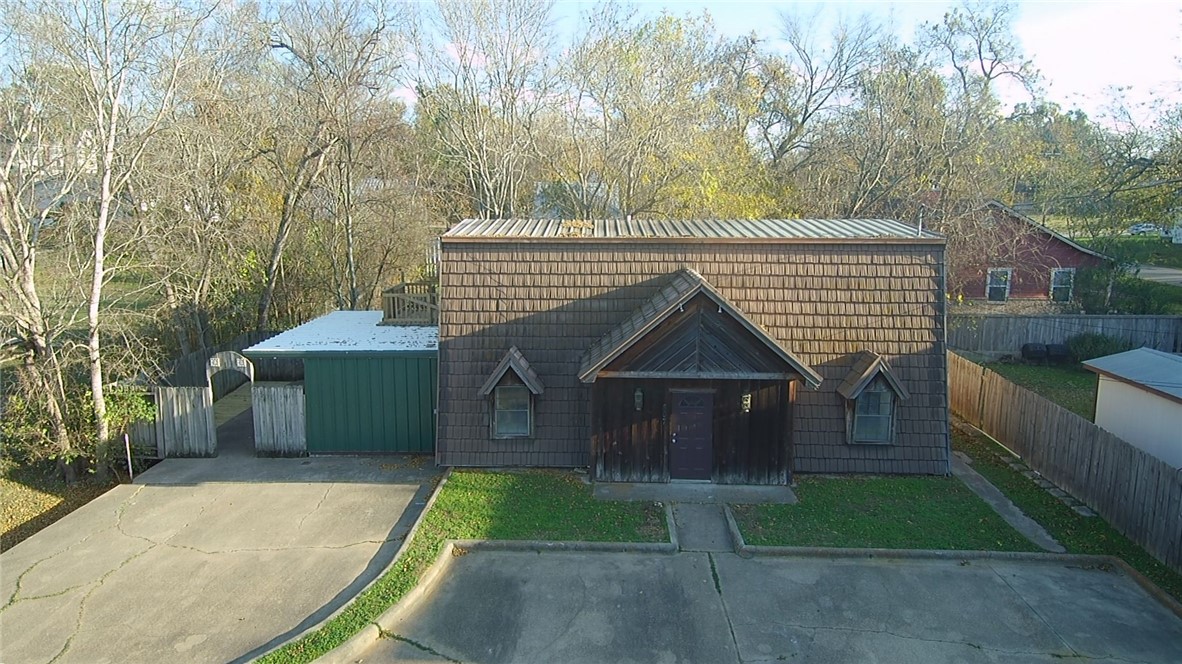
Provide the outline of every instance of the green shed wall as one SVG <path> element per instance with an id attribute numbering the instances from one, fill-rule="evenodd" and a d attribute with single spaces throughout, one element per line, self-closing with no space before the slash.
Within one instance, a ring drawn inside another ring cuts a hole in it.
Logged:
<path id="1" fill-rule="evenodd" d="M 435 448 L 435 412 L 437 393 L 437 355 L 389 355 L 304 357 L 307 449 L 309 453 L 356 453 L 433 452 Z"/>

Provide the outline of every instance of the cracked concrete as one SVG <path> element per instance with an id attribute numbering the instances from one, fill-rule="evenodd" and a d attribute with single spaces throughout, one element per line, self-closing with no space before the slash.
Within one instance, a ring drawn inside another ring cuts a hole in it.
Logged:
<path id="1" fill-rule="evenodd" d="M 388 459 L 263 459 L 229 457 L 207 460 L 166 460 L 136 479 L 138 484 L 119 486 L 0 556 L 0 592 L 6 604 L 0 609 L 0 662 L 86 662 L 231 661 L 261 654 L 261 650 L 312 625 L 348 601 L 388 565 L 436 479 L 435 469 L 399 468 Z"/>
<path id="2" fill-rule="evenodd" d="M 1182 662 L 1182 621 L 1118 570 L 1084 569 L 1055 561 L 890 559 L 742 558 L 734 554 L 686 552 L 675 554 L 474 551 L 453 561 L 445 578 L 355 662 L 505 662 L 522 661 L 603 662 L 889 662 L 1046 663 L 1074 659 L 1101 662 Z"/>

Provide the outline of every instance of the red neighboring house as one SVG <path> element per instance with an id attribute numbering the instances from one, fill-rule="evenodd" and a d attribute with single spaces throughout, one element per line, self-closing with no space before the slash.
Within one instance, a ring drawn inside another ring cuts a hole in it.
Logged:
<path id="1" fill-rule="evenodd" d="M 1000 302 L 1015 300 L 1037 300 L 1069 303 L 1074 297 L 1076 270 L 1101 266 L 1110 259 L 1099 253 L 1087 248 L 996 201 L 989 201 L 980 211 L 987 216 L 986 223 L 992 224 L 994 241 L 990 243 L 988 255 L 974 260 L 972 256 L 957 256 L 953 291 L 967 299 Z"/>

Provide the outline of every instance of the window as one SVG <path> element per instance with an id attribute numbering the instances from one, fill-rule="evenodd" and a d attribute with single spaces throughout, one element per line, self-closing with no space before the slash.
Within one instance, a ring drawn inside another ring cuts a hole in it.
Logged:
<path id="1" fill-rule="evenodd" d="M 1051 276 L 1050 297 L 1053 302 L 1069 302 L 1072 297 L 1075 269 L 1073 268 L 1057 268 L 1051 270 Z"/>
<path id="2" fill-rule="evenodd" d="M 894 395 L 890 388 L 879 378 L 872 383 L 855 399 L 853 422 L 853 443 L 890 443 L 892 439 Z"/>
<path id="3" fill-rule="evenodd" d="M 1008 300 L 1012 278 L 1012 268 L 992 268 L 988 270 L 988 277 L 986 287 L 986 296 L 988 301 L 999 302 L 1004 302 Z"/>
<path id="4" fill-rule="evenodd" d="M 498 437 L 526 437 L 530 435 L 531 429 L 531 395 L 529 389 L 523 385 L 504 385 L 494 388 L 494 434 Z"/>

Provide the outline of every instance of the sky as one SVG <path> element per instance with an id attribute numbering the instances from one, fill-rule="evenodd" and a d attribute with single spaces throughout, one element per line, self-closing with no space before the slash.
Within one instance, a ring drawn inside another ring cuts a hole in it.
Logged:
<path id="1" fill-rule="evenodd" d="M 1104 114 L 1111 86 L 1127 87 L 1127 98 L 1136 108 L 1159 99 L 1175 105 L 1182 102 L 1182 0 L 1148 0 L 1062 1 L 1039 0 L 1018 2 L 1014 31 L 1027 58 L 1032 60 L 1043 76 L 1047 97 L 1066 109 L 1077 108 L 1096 118 Z M 924 22 L 938 22 L 953 3 L 941 1 L 924 2 L 854 1 L 809 2 L 777 0 L 640 0 L 637 4 L 645 11 L 656 13 L 664 9 L 676 15 L 709 13 L 721 33 L 730 37 L 753 33 L 773 41 L 779 36 L 780 14 L 785 11 L 822 12 L 822 16 L 868 14 L 895 28 L 896 34 L 910 41 L 915 27 Z M 591 0 L 557 0 L 559 21 L 573 23 L 573 17 L 595 5 Z"/>

